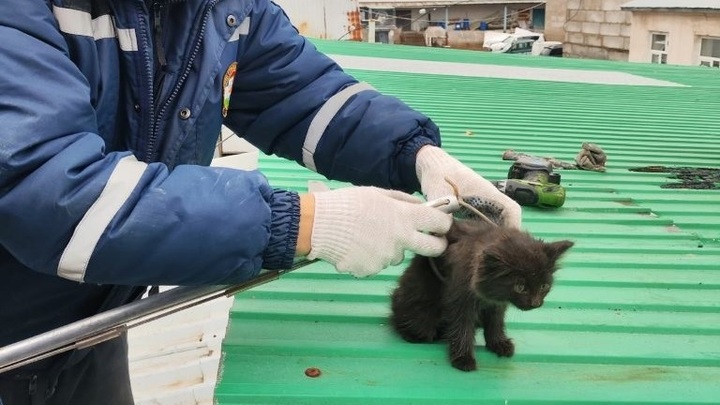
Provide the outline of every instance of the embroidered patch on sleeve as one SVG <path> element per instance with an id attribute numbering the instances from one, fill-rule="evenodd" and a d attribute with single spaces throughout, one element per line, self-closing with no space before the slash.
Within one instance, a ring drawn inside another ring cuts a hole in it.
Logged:
<path id="1" fill-rule="evenodd" d="M 223 97 L 222 116 L 226 117 L 228 112 L 231 94 L 237 67 L 237 62 L 233 62 L 228 68 L 225 73 L 223 80 Z"/>

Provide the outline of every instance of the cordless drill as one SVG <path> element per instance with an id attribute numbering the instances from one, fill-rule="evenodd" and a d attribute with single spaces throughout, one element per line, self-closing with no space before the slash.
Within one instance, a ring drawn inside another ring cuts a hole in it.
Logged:
<path id="1" fill-rule="evenodd" d="M 510 168 L 506 180 L 494 182 L 498 189 L 523 206 L 534 206 L 544 208 L 554 208 L 561 207 L 565 200 L 565 190 L 560 184 L 560 174 L 553 172 L 551 163 L 545 160 L 526 157 L 521 157 L 514 162 Z"/>

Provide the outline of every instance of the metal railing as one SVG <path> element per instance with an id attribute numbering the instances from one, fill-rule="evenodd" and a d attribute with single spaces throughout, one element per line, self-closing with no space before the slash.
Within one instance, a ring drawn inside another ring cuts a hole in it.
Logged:
<path id="1" fill-rule="evenodd" d="M 177 287 L 98 314 L 0 348 L 0 374 L 17 368 L 67 351 L 89 347 L 114 338 L 131 328 L 200 304 L 222 297 L 230 296 L 277 279 L 285 273 L 305 266 L 315 261 L 304 260 L 295 264 L 291 269 L 279 271 L 270 271 L 264 270 L 256 277 L 241 284 L 220 286 Z"/>

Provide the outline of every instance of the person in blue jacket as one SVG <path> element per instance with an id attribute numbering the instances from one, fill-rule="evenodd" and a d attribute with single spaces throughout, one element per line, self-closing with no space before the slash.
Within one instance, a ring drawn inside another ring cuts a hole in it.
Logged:
<path id="1" fill-rule="evenodd" d="M 520 227 L 520 207 L 441 148 L 438 128 L 428 117 L 352 78 L 298 34 L 280 8 L 268 0 L 5 0 L 0 3 L 0 311 L 0 347 L 138 299 L 149 285 L 192 285 L 240 283 L 254 277 L 262 269 L 285 269 L 299 256 L 321 259 L 354 276 L 368 276 L 402 260 L 405 250 L 435 257 L 444 251 L 450 218 L 407 193 L 420 192 L 429 200 L 453 193 L 445 177 L 458 184 L 461 194 L 479 196 L 502 213 L 503 225 Z M 96 346 L 52 357 L 0 375 L 0 402 L 6 405 L 43 404 L 132 404 L 125 336 Z M 331 191 L 303 194 L 272 188 L 259 172 L 208 167 L 223 124 L 267 153 L 282 156 L 330 178 L 356 185 Z"/>

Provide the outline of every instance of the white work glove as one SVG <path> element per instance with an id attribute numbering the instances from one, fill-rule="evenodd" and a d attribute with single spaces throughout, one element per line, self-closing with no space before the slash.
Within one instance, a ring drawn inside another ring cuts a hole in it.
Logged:
<path id="1" fill-rule="evenodd" d="M 318 258 L 329 262 L 335 266 L 338 272 L 351 274 L 357 277 L 363 277 L 375 274 L 388 266 L 401 263 L 404 258 L 404 251 L 409 250 L 425 256 L 437 256 L 443 253 L 447 246 L 447 241 L 443 235 L 449 230 L 452 222 L 451 216 L 436 209 L 423 205 L 421 199 L 399 191 L 394 191 L 371 187 L 352 187 L 330 191 L 314 193 L 315 203 L 315 210 L 311 241 L 311 250 L 307 257 L 311 259 Z"/>
<path id="2" fill-rule="evenodd" d="M 454 194 L 453 188 L 445 179 L 449 179 L 458 187 L 460 197 L 465 198 L 473 197 L 475 201 L 479 200 L 481 204 L 480 211 L 490 214 L 489 218 L 498 217 L 500 225 L 519 229 L 521 224 L 521 208 L 519 204 L 500 191 L 490 182 L 456 159 L 447 154 L 444 150 L 434 146 L 423 146 L 416 156 L 416 173 L 420 182 L 422 192 L 428 200 L 432 200 Z"/>

